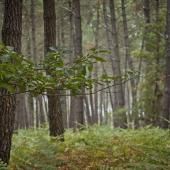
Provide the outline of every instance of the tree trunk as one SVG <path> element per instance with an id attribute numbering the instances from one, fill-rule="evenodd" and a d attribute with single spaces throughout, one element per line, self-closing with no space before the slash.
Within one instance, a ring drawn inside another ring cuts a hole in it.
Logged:
<path id="1" fill-rule="evenodd" d="M 78 57 L 82 55 L 82 32 L 81 23 L 80 6 L 80 1 L 78 0 L 72 0 L 72 6 L 73 18 L 74 32 L 73 36 L 74 42 L 74 51 L 75 57 Z M 83 104 L 83 96 L 72 96 L 71 99 L 71 113 L 69 114 L 74 114 L 73 118 L 74 118 L 73 122 L 72 123 L 73 127 L 78 127 L 83 124 L 84 124 L 84 120 L 83 111 L 84 113 Z M 83 89 L 82 90 L 83 92 Z"/>
<path id="2" fill-rule="evenodd" d="M 103 0 L 103 13 L 104 19 L 106 30 L 107 45 L 109 50 L 113 53 L 112 42 L 111 36 L 110 32 L 111 32 L 110 28 L 107 14 L 106 2 L 107 1 Z M 116 95 L 116 93 L 114 94 L 115 96 L 114 95 L 114 100 L 111 98 L 113 98 L 111 92 L 110 94 L 110 100 L 112 108 L 112 112 L 114 111 L 115 107 L 115 100 L 117 100 Z M 109 58 L 111 62 L 113 74 L 115 74 L 115 68 L 113 60 L 113 54 L 111 54 L 110 53 Z M 105 74 L 107 74 L 105 67 L 104 69 L 104 65 L 102 62 L 102 67 Z M 116 90 L 114 86 L 114 90 L 113 88 L 114 92 Z M 110 93 L 111 91 L 111 89 L 109 89 Z M 107 86 L 109 85 L 108 83 Z"/>
<path id="3" fill-rule="evenodd" d="M 95 32 L 95 48 L 98 49 L 99 47 L 99 34 L 100 18 L 100 2 L 101 1 L 97 0 L 97 4 L 95 5 L 97 5 L 96 9 L 97 7 L 96 11 L 97 9 L 96 16 L 97 18 Z M 99 93 L 95 93 L 97 94 L 94 94 L 94 113 L 92 114 L 94 118 L 93 122 L 96 123 L 98 123 L 99 122 L 98 117 L 98 108 L 99 102 L 98 97 L 99 99 Z M 98 67 L 98 63 L 96 63 L 95 66 L 95 72 L 94 76 L 97 80 L 99 68 Z M 98 91 L 98 85 L 96 82 L 94 89 L 94 91 Z"/>
<path id="4" fill-rule="evenodd" d="M 61 0 L 60 0 L 58 5 L 59 7 L 59 11 L 58 15 L 60 22 L 57 24 L 59 25 L 58 28 L 60 27 L 59 35 L 61 38 L 58 37 L 58 44 L 59 45 L 61 45 L 57 47 L 59 48 L 64 49 L 66 45 L 65 38 L 66 40 L 65 26 L 65 22 L 64 18 L 66 17 L 64 17 L 65 11 L 64 12 L 65 3 Z M 66 90 L 62 90 L 61 92 L 62 96 L 60 96 L 61 106 L 62 111 L 63 115 L 63 120 L 64 128 L 67 128 L 67 109 L 66 94 Z M 60 41 L 61 39 L 61 42 L 59 42 Z"/>
<path id="5" fill-rule="evenodd" d="M 110 0 L 110 13 L 111 17 L 112 33 L 113 50 L 113 54 L 114 58 L 112 60 L 113 64 L 112 65 L 114 66 L 114 70 L 113 70 L 115 75 L 120 77 L 121 76 L 120 57 L 119 48 L 119 44 L 117 28 L 116 21 L 115 0 Z M 121 81 L 122 80 L 117 80 L 119 81 L 115 81 L 117 82 L 115 83 L 120 85 L 116 85 L 115 90 L 116 88 L 116 95 L 115 93 L 116 99 L 115 105 L 116 109 L 123 108 L 125 105 L 124 94 L 123 85 Z M 124 114 L 123 112 L 120 118 L 120 127 L 125 128 L 127 127 L 127 120 L 125 112 Z"/>
<path id="6" fill-rule="evenodd" d="M 14 125 L 16 103 L 15 96 L 9 94 L 9 92 L 5 89 L 0 88 L 0 93 L 0 142 L 0 159 L 4 162 L 8 164 L 10 157 L 11 144 Z M 16 52 L 20 52 L 21 50 L 21 45 L 22 25 L 22 0 L 5 0 L 4 18 L 2 32 L 2 40 L 5 45 L 12 46 Z"/>
<path id="7" fill-rule="evenodd" d="M 4 2 L 3 1 L 5 0 L 1 0 L 0 3 L 0 12 L 1 10 L 0 19 L 0 32 L 2 31 L 3 18 L 4 8 L 4 4 L 3 6 Z M 0 40 L 2 43 L 2 35 L 0 34 Z"/>
<path id="8" fill-rule="evenodd" d="M 143 4 L 144 14 L 145 19 L 145 23 L 150 23 L 150 0 L 144 0 Z"/>
<path id="9" fill-rule="evenodd" d="M 85 105 L 86 117 L 88 127 L 90 125 L 92 125 L 92 118 L 90 114 L 90 109 L 89 105 L 88 96 L 84 96 Z"/>
<path id="10" fill-rule="evenodd" d="M 35 63 L 38 64 L 37 58 L 37 54 L 35 53 L 37 53 L 36 46 L 36 25 L 35 16 L 36 18 L 35 13 L 35 0 L 31 0 L 31 28 L 32 32 L 31 30 L 32 35 L 31 33 L 32 39 L 32 55 Z"/>
<path id="11" fill-rule="evenodd" d="M 113 46 L 113 50 L 115 51 L 113 51 L 115 58 L 113 60 L 114 64 L 114 68 L 115 68 L 114 72 L 117 76 L 121 76 L 120 60 L 119 47 L 118 34 L 116 24 L 115 7 L 114 1 L 116 0 L 110 0 L 110 10 L 111 18 L 112 32 Z M 123 86 L 120 81 L 119 83 L 118 81 L 118 85 L 120 82 L 120 84 L 121 85 L 117 86 L 117 99 L 118 101 L 117 106 L 122 107 L 124 107 L 124 97 Z"/>
<path id="12" fill-rule="evenodd" d="M 55 4 L 55 0 L 50 0 L 52 1 L 47 0 L 43 0 L 44 14 L 44 45 L 45 55 L 50 49 L 48 48 L 52 47 L 56 47 L 56 21 Z M 62 135 L 64 132 L 63 122 L 61 108 L 61 104 L 60 97 L 56 95 L 56 91 L 58 95 L 59 91 L 57 90 L 55 91 L 49 91 L 47 95 L 48 95 L 48 108 L 49 124 L 50 136 L 55 136 Z"/>
<path id="13" fill-rule="evenodd" d="M 167 1 L 167 26 L 166 30 L 167 28 L 166 37 L 167 37 L 166 42 L 166 61 L 165 78 L 165 86 L 163 102 L 162 118 L 161 127 L 163 128 L 167 128 L 169 127 L 170 115 L 170 105 L 169 107 L 170 101 L 170 1 Z"/>
<path id="14" fill-rule="evenodd" d="M 26 123 L 27 121 L 27 119 L 29 112 L 27 112 L 26 106 L 27 104 L 25 98 L 26 100 L 26 94 L 17 94 L 16 97 L 16 102 L 15 119 L 15 128 L 20 128 L 24 129 L 26 128 L 28 124 Z M 30 27 L 29 16 L 29 12 L 28 10 L 24 10 L 23 15 L 23 30 L 26 30 L 26 32 L 23 31 L 22 42 L 21 41 L 22 45 L 26 39 L 26 41 L 25 45 L 28 41 L 27 47 L 28 49 L 30 36 L 29 33 Z M 23 3 L 23 7 L 27 5 L 26 3 Z M 21 51 L 24 53 L 24 49 L 22 47 Z M 24 36 L 26 36 L 25 38 L 24 40 Z M 27 52 L 26 50 L 25 52 Z"/>
<path id="15" fill-rule="evenodd" d="M 127 19 L 126 13 L 125 0 L 121 0 L 122 14 L 123 21 L 124 35 L 125 54 L 125 67 L 126 69 L 128 64 L 128 68 L 132 70 L 133 72 L 134 70 L 133 61 L 130 55 L 130 48 L 129 35 Z M 132 102 L 131 111 L 132 109 L 132 118 L 134 122 L 135 125 L 138 126 L 138 113 L 136 109 L 137 99 L 137 88 L 136 83 L 134 78 L 133 77 L 130 81 L 131 88 Z M 129 96 L 128 98 L 130 99 Z M 128 86 L 128 84 L 126 85 Z M 127 88 L 128 91 L 128 87 Z"/>
<path id="16" fill-rule="evenodd" d="M 155 97 L 153 101 L 152 107 L 153 113 L 153 117 L 152 115 L 153 119 L 153 125 L 158 126 L 160 122 L 159 121 L 160 114 L 161 110 L 161 100 L 162 98 L 160 94 L 161 94 L 160 86 L 158 82 L 159 82 L 159 73 L 160 57 L 160 43 L 161 39 L 160 34 L 156 33 L 156 48 L 155 52 L 156 58 L 155 65 L 156 63 L 156 73 L 155 71 L 156 75 L 155 74 L 156 78 L 156 79 L 154 87 L 154 95 Z M 155 21 L 158 26 L 160 23 L 160 15 L 159 17 L 160 13 L 159 11 L 160 5 L 160 1 L 158 0 L 156 0 L 155 10 L 156 14 L 156 21 Z"/>

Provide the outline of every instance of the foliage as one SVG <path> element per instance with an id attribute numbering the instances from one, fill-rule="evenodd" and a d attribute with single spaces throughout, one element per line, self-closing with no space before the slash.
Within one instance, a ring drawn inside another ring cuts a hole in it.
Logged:
<path id="1" fill-rule="evenodd" d="M 131 53 L 133 57 L 137 58 L 141 61 L 143 69 L 139 71 L 143 72 L 141 73 L 142 77 L 140 82 L 138 91 L 139 97 L 138 103 L 136 103 L 136 108 L 141 111 L 140 114 L 145 113 L 145 118 L 148 122 L 150 124 L 155 124 L 160 118 L 159 112 L 160 113 L 162 109 L 162 108 L 161 104 L 163 95 L 164 87 L 163 88 L 164 82 L 164 75 L 165 47 L 166 47 L 165 43 L 165 39 L 163 35 L 165 31 L 166 25 L 166 19 L 165 15 L 166 13 L 165 9 L 160 9 L 159 14 L 159 16 L 154 15 L 154 20 L 150 23 L 144 24 L 144 38 L 143 42 L 144 47 L 141 49 L 133 50 Z"/>
<path id="2" fill-rule="evenodd" d="M 88 74 L 93 71 L 93 64 L 97 62 L 102 62 L 106 61 L 101 57 L 97 55 L 105 53 L 102 50 L 98 51 L 94 49 L 90 50 L 88 54 L 80 57 L 75 60 L 72 64 L 64 64 L 62 56 L 62 52 L 54 50 L 48 54 L 45 60 L 40 65 L 36 66 L 22 55 L 15 52 L 8 47 L 1 45 L 0 48 L 0 88 L 6 88 L 9 92 L 14 93 L 20 93 L 29 92 L 33 94 L 33 95 L 37 95 L 42 93 L 48 90 L 54 90 L 58 88 L 61 89 L 68 89 L 75 93 L 83 87 L 91 88 L 95 81 L 96 80 L 89 77 Z"/>
<path id="3" fill-rule="evenodd" d="M 48 76 L 52 83 L 56 85 L 56 88 L 63 89 L 68 89 L 72 91 L 73 93 L 77 93 L 83 87 L 92 88 L 92 86 L 97 80 L 98 79 L 94 79 L 89 76 L 93 70 L 93 64 L 97 62 L 105 62 L 105 61 L 102 56 L 98 56 L 107 52 L 106 51 L 93 49 L 89 50 L 89 52 L 85 55 L 77 57 L 73 63 L 64 64 L 63 57 L 63 52 L 52 49 L 50 53 L 47 56 L 43 64 L 44 67 L 47 72 Z"/>
<path id="4" fill-rule="evenodd" d="M 11 49 L 2 45 L 0 47 L 0 88 L 6 88 L 9 92 L 14 93 L 20 93 L 28 91 L 33 93 L 34 94 L 40 93 L 45 90 L 48 86 L 48 82 L 46 77 L 44 76 L 42 72 L 37 71 L 33 63 L 28 60 L 22 55 L 15 52 Z"/>
<path id="5" fill-rule="evenodd" d="M 7 165 L 5 164 L 0 160 L 0 170 L 7 170 Z"/>
<path id="6" fill-rule="evenodd" d="M 65 134 L 65 141 L 61 142 L 55 138 L 51 139 L 48 135 L 47 129 L 31 130 L 22 130 L 17 133 L 14 137 L 14 143 L 12 149 L 12 156 L 10 164 L 9 169 L 14 170 L 16 169 L 19 170 L 23 169 L 28 170 L 32 169 L 43 170 L 64 169 L 108 169 L 132 169 L 143 170 L 141 169 L 158 170 L 166 170 L 170 169 L 170 132 L 156 128 L 153 129 L 148 127 L 143 129 L 135 130 L 112 129 L 108 127 L 101 127 L 96 126 L 73 133 L 69 129 Z"/>

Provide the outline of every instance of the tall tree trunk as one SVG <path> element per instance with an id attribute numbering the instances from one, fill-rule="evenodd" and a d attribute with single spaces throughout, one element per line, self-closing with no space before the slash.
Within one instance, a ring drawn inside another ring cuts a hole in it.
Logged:
<path id="1" fill-rule="evenodd" d="M 4 162 L 8 164 L 10 157 L 11 144 L 14 125 L 15 113 L 15 109 L 16 105 L 15 96 L 13 95 L 9 95 L 9 92 L 5 89 L 0 88 L 0 93 L 0 142 L 0 159 Z M 4 18 L 2 32 L 2 40 L 5 45 L 12 46 L 16 52 L 20 52 L 21 50 L 21 45 L 22 25 L 22 0 L 5 0 Z M 5 96 L 6 95 L 7 95 L 9 96 Z"/>
<path id="2" fill-rule="evenodd" d="M 150 45 L 148 45 L 148 41 L 147 41 L 149 36 L 148 35 L 150 32 L 150 30 L 148 30 L 148 25 L 151 21 L 150 12 L 150 0 L 144 0 L 143 5 L 143 9 L 145 22 L 145 26 L 144 30 L 145 28 L 144 33 L 144 46 L 147 51 L 149 51 L 150 50 L 148 46 Z"/>
<path id="3" fill-rule="evenodd" d="M 103 13 L 105 25 L 106 31 L 107 44 L 108 48 L 110 51 L 111 52 L 113 53 L 112 42 L 111 36 L 110 32 L 111 32 L 108 18 L 107 13 L 106 2 L 107 1 L 103 0 Z M 114 100 L 112 99 L 112 95 L 110 92 L 110 97 L 112 109 L 113 112 L 115 108 L 115 100 L 117 100 L 116 95 L 117 94 L 113 94 L 116 96 L 114 96 Z M 113 74 L 115 73 L 114 63 L 113 58 L 113 54 L 112 54 L 108 56 L 110 57 L 109 58 L 111 62 Z M 102 67 L 105 74 L 107 74 L 107 73 L 104 67 L 104 64 L 102 64 Z M 108 90 L 111 92 L 111 89 Z M 113 89 L 114 91 L 117 89 Z"/>
<path id="4" fill-rule="evenodd" d="M 35 11 L 35 0 L 31 0 L 31 28 L 32 32 L 31 30 L 32 35 L 31 33 L 32 41 L 32 55 L 35 63 L 37 64 L 38 63 L 37 59 L 37 55 L 36 42 L 36 22 L 35 18 L 36 20 Z"/>
<path id="5" fill-rule="evenodd" d="M 166 42 L 166 61 L 165 78 L 165 86 L 163 102 L 162 118 L 161 127 L 164 128 L 168 128 L 169 126 L 169 122 L 167 121 L 170 121 L 170 105 L 169 107 L 170 101 L 170 1 L 167 1 L 167 28 L 166 33 L 167 37 Z"/>
<path id="6" fill-rule="evenodd" d="M 3 17 L 4 10 L 4 6 L 3 3 L 4 5 L 3 1 L 5 0 L 1 0 L 0 3 L 0 12 L 1 10 L 0 19 L 0 32 L 2 31 Z M 0 41 L 2 42 L 2 35 L 0 33 Z"/>
<path id="7" fill-rule="evenodd" d="M 52 47 L 56 47 L 56 21 L 55 4 L 55 0 L 43 0 L 44 14 L 44 46 L 45 54 L 48 52 L 50 52 L 49 48 Z M 62 135 L 64 132 L 63 121 L 62 117 L 61 106 L 60 98 L 56 93 L 57 91 L 57 94 L 60 93 L 57 89 L 56 91 L 52 91 L 48 92 L 48 107 L 49 125 L 50 134 L 51 136 L 55 136 Z"/>
<path id="8" fill-rule="evenodd" d="M 60 41 L 62 42 L 57 43 L 60 45 L 59 48 L 64 49 L 66 45 L 65 38 L 66 40 L 65 27 L 65 22 L 64 18 L 66 17 L 64 17 L 65 11 L 64 12 L 65 3 L 61 0 L 57 3 L 60 3 L 58 4 L 59 8 L 59 12 L 58 15 L 60 22 L 59 21 L 59 26 L 61 31 L 59 31 L 59 35 L 61 38 L 58 37 L 58 41 L 62 40 Z M 62 96 L 60 97 L 61 103 L 61 107 L 63 115 L 63 120 L 64 128 L 67 128 L 67 109 L 66 94 L 66 90 L 62 90 L 61 92 Z M 64 58 L 64 55 L 63 56 Z"/>
<path id="9" fill-rule="evenodd" d="M 94 31 L 95 37 L 95 48 L 98 49 L 99 47 L 99 34 L 100 18 L 100 2 L 101 1 L 97 0 L 96 9 L 96 15 L 97 19 L 95 29 L 95 33 Z M 97 93 L 95 94 L 94 95 L 94 113 L 92 113 L 93 121 L 93 123 L 97 123 L 99 122 L 98 119 L 98 108 L 99 102 L 98 104 L 99 99 L 98 101 L 99 94 Z M 95 66 L 95 72 L 94 76 L 97 80 L 99 68 L 98 67 L 98 63 L 96 63 Z M 94 89 L 94 91 L 97 91 L 98 89 L 98 85 L 96 82 Z"/>
<path id="10" fill-rule="evenodd" d="M 114 0 L 110 0 L 110 11 L 111 17 L 112 33 L 113 44 L 114 54 L 115 58 L 114 59 L 115 70 L 114 70 L 116 75 L 119 76 L 121 76 L 120 60 L 119 47 L 118 34 L 116 24 L 115 6 Z M 123 85 L 119 85 L 117 88 L 118 92 L 117 94 L 118 96 L 117 100 L 118 100 L 117 102 L 118 106 L 123 107 L 124 107 L 124 98 Z"/>
<path id="11" fill-rule="evenodd" d="M 144 0 L 143 4 L 144 14 L 145 19 L 145 23 L 150 23 L 150 0 Z"/>
<path id="12" fill-rule="evenodd" d="M 88 96 L 84 96 L 85 107 L 86 117 L 87 121 L 87 125 L 92 125 L 92 118 L 90 114 L 90 109 L 89 105 Z"/>
<path id="13" fill-rule="evenodd" d="M 35 4 L 36 6 L 35 0 L 31 0 L 31 28 L 32 45 L 32 52 L 33 60 L 36 65 L 39 63 L 37 53 L 37 48 L 36 31 L 36 21 L 35 8 Z M 44 108 L 43 110 L 44 101 L 42 96 L 40 94 L 37 98 L 36 96 L 36 106 L 37 104 L 36 109 L 37 107 L 36 112 L 36 116 L 35 114 L 36 120 L 36 127 L 39 127 L 39 125 L 44 124 L 46 122 L 45 117 L 46 113 Z M 32 114 L 31 112 L 30 114 Z"/>
<path id="14" fill-rule="evenodd" d="M 102 91 L 101 90 L 100 94 L 99 98 L 100 97 L 99 103 L 100 103 L 99 107 L 100 106 L 99 110 L 99 114 L 100 124 L 101 126 L 104 122 L 103 118 L 104 120 L 103 115 L 103 108 L 104 96 L 104 92 Z M 101 87 L 104 88 L 104 86 Z"/>
<path id="15" fill-rule="evenodd" d="M 114 74 L 117 76 L 121 76 L 120 58 L 119 47 L 119 42 L 118 37 L 117 26 L 116 21 L 115 0 L 110 0 L 110 10 L 111 18 L 112 32 L 113 50 L 113 54 L 114 58 L 112 60 L 114 67 Z M 115 83 L 120 84 L 116 86 L 116 100 L 117 100 L 115 104 L 117 109 L 121 108 L 125 106 L 124 94 L 123 85 L 121 82 L 121 80 L 115 81 L 117 82 Z M 122 113 L 120 120 L 120 127 L 125 128 L 127 127 L 127 121 L 126 114 L 124 113 Z"/>
<path id="16" fill-rule="evenodd" d="M 159 121 L 160 114 L 159 114 L 161 111 L 161 95 L 160 95 L 161 93 L 160 86 L 158 82 L 159 82 L 159 73 L 160 57 L 160 42 L 161 38 L 159 33 L 156 33 L 156 49 L 155 54 L 156 59 L 155 63 L 156 69 L 155 67 L 156 73 L 156 79 L 154 87 L 154 97 L 155 95 L 152 106 L 153 114 L 153 122 L 152 122 L 155 126 L 159 125 L 160 122 Z M 155 8 L 156 16 L 156 24 L 159 25 L 160 23 L 160 15 L 159 17 L 160 13 L 159 11 L 160 5 L 160 1 L 158 0 L 156 0 Z"/>
<path id="17" fill-rule="evenodd" d="M 124 35 L 125 54 L 125 67 L 126 69 L 128 64 L 128 68 L 132 70 L 133 72 L 134 70 L 134 68 L 133 61 L 130 55 L 130 46 L 129 35 L 127 19 L 126 13 L 125 0 L 121 0 L 122 14 L 123 21 Z M 137 115 L 138 113 L 136 109 L 137 99 L 137 88 L 136 83 L 134 78 L 133 77 L 130 81 L 131 88 L 132 102 L 132 108 L 131 106 L 132 112 L 132 118 L 134 122 L 135 125 L 138 126 L 138 115 Z M 129 89 L 127 86 L 127 90 Z"/>
<path id="18" fill-rule="evenodd" d="M 72 6 L 73 18 L 74 32 L 73 36 L 74 42 L 74 51 L 75 57 L 78 57 L 82 55 L 82 33 L 81 22 L 80 5 L 80 0 L 72 0 Z M 84 113 L 83 104 L 83 96 L 72 96 L 71 99 L 71 113 L 69 114 L 74 114 L 74 119 L 72 123 L 73 127 L 79 127 L 79 125 L 84 124 L 84 120 L 83 111 Z M 83 89 L 82 90 L 83 92 Z"/>

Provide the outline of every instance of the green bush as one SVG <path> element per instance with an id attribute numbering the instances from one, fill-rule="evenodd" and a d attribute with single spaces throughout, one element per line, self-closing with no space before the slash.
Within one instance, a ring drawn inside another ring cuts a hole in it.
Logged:
<path id="1" fill-rule="evenodd" d="M 0 160 L 0 170 L 7 170 L 7 165 L 5 164 Z"/>

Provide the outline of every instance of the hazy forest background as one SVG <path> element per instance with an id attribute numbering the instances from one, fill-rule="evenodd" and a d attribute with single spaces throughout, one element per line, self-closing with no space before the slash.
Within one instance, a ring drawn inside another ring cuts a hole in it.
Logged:
<path id="1" fill-rule="evenodd" d="M 170 7 L 170 1 L 161 0 L 33 0 L 0 0 L 0 7 L 0 58 L 0 161 L 0 169 L 7 169 L 18 170 L 29 170 L 40 169 L 44 170 L 63 169 L 133 169 L 166 170 L 170 169 L 170 135 L 169 131 L 170 123 Z"/>

